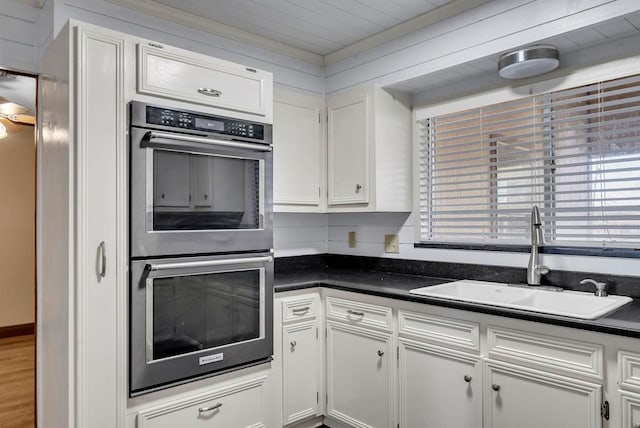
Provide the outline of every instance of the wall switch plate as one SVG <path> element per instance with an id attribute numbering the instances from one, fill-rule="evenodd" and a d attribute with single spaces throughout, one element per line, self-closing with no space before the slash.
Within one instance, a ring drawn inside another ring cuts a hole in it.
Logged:
<path id="1" fill-rule="evenodd" d="M 355 231 L 352 231 L 348 232 L 348 247 L 351 248 L 355 248 L 356 246 L 356 233 Z"/>
<path id="2" fill-rule="evenodd" d="M 395 235 L 385 235 L 384 240 L 384 249 L 385 253 L 399 253 L 399 240 L 398 235 L 393 234 Z"/>

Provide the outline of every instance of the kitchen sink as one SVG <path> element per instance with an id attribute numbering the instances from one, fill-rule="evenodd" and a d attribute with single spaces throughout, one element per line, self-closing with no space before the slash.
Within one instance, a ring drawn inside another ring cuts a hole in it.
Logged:
<path id="1" fill-rule="evenodd" d="M 462 280 L 434 286 L 424 287 L 410 290 L 410 293 L 423 296 L 490 305 L 508 308 L 583 319 L 596 319 L 632 301 L 632 299 L 626 296 L 610 295 L 605 297 L 597 297 L 592 293 L 572 291 L 551 291 L 547 289 L 527 286 L 513 285 L 501 283 L 470 280 Z"/>

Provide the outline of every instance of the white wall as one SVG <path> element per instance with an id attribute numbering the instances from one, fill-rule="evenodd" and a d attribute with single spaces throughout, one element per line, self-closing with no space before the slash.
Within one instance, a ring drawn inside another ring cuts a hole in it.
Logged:
<path id="1" fill-rule="evenodd" d="M 307 214 L 285 213 L 274 213 L 274 253 L 276 257 L 282 257 L 317 254 L 323 254 L 328 252 L 328 220 L 326 214 Z"/>
<path id="2" fill-rule="evenodd" d="M 39 11 L 26 4 L 11 0 L 4 0 L 0 2 L 0 68 L 35 73 L 38 69 L 38 63 L 39 51 L 37 48 L 38 30 L 37 23 L 39 15 Z"/>

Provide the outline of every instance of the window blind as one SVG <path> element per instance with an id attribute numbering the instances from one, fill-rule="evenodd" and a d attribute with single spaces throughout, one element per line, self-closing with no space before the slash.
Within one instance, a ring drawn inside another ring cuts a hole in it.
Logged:
<path id="1" fill-rule="evenodd" d="M 559 245 L 631 246 L 640 242 L 640 75 L 628 77 L 534 96 L 420 120 L 419 176 L 420 240 L 424 242 L 529 244 L 529 220 L 532 204 L 541 209 L 546 242 Z"/>

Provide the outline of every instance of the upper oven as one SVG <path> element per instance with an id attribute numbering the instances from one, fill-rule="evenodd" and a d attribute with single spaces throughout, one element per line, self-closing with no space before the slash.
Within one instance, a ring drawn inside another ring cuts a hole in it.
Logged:
<path id="1" fill-rule="evenodd" d="M 272 173 L 272 125 L 161 107 L 133 101 L 131 105 L 131 124 L 130 129 L 131 147 L 130 166 L 131 258 L 143 257 L 267 250 L 273 248 Z"/>

